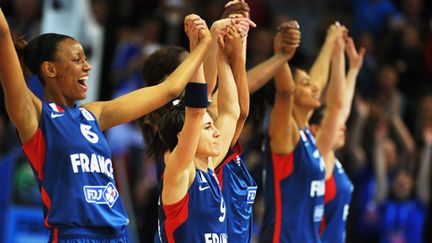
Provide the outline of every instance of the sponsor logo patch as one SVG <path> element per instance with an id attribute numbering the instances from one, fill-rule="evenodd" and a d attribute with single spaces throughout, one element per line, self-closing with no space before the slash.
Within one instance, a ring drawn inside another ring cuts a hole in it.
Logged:
<path id="1" fill-rule="evenodd" d="M 119 194 L 112 182 L 110 182 L 105 186 L 84 186 L 83 189 L 86 200 L 88 203 L 99 204 L 108 204 L 110 208 L 111 207 L 115 204 L 116 201 L 119 196 Z"/>
<path id="2" fill-rule="evenodd" d="M 254 187 L 248 187 L 247 194 L 247 204 L 253 204 L 256 196 L 257 186 L 252 186 Z"/>

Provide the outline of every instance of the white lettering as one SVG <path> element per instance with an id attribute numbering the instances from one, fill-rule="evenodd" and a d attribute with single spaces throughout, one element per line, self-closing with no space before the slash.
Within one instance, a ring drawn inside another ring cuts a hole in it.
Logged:
<path id="1" fill-rule="evenodd" d="M 71 154 L 70 157 L 74 173 L 78 173 L 78 166 L 80 166 L 79 155 L 77 154 Z"/>
<path id="2" fill-rule="evenodd" d="M 323 196 L 325 192 L 325 184 L 324 180 L 315 180 L 311 182 L 310 195 L 310 197 Z"/>
<path id="3" fill-rule="evenodd" d="M 71 165 L 72 163 L 72 168 L 74 173 L 78 173 L 80 172 L 78 167 L 81 167 L 81 172 L 88 173 L 102 173 L 113 179 L 114 179 L 112 162 L 111 159 L 105 159 L 103 156 L 95 154 L 88 155 L 83 153 L 77 153 L 75 154 L 71 154 L 70 157 Z"/>
<path id="4" fill-rule="evenodd" d="M 80 157 L 82 172 L 90 172 L 89 165 L 89 159 L 87 155 L 82 153 L 80 153 Z"/>
<path id="5" fill-rule="evenodd" d="M 90 171 L 93 172 L 100 172 L 100 167 L 99 169 L 97 157 L 95 154 L 92 154 L 90 162 Z"/>
<path id="6" fill-rule="evenodd" d="M 98 142 L 99 138 L 97 134 L 91 131 L 90 131 L 92 127 L 89 125 L 84 124 L 80 124 L 80 129 L 83 136 L 90 142 L 96 144 Z"/>
<path id="7" fill-rule="evenodd" d="M 219 222 L 224 222 L 226 214 L 226 209 L 225 204 L 223 198 L 221 198 L 220 211 L 222 215 L 219 218 Z"/>
<path id="8" fill-rule="evenodd" d="M 349 206 L 347 203 L 344 207 L 343 220 L 344 221 L 346 221 L 349 213 Z"/>
<path id="9" fill-rule="evenodd" d="M 228 237 L 226 233 L 219 234 L 215 233 L 205 233 L 204 235 L 205 243 L 227 243 L 228 241 Z"/>
<path id="10" fill-rule="evenodd" d="M 114 178 L 113 176 L 113 172 L 112 161 L 110 159 L 106 159 L 108 160 L 105 160 L 105 175 L 106 173 L 109 177 Z"/>
<path id="11" fill-rule="evenodd" d="M 103 156 L 98 155 L 97 157 L 99 162 L 99 166 L 101 171 L 99 172 L 104 173 L 105 173 L 106 169 L 105 171 L 105 160 Z"/>

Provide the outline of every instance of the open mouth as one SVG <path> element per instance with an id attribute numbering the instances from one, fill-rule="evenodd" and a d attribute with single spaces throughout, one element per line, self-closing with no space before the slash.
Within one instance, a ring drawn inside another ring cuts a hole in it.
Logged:
<path id="1" fill-rule="evenodd" d="M 79 85 L 85 90 L 87 90 L 86 80 L 88 80 L 88 76 L 87 76 L 80 78 L 78 81 Z"/>

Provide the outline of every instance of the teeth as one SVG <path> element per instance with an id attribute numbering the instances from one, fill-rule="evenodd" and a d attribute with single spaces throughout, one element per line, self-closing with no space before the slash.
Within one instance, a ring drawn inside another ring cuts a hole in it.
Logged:
<path id="1" fill-rule="evenodd" d="M 83 80 L 83 81 L 88 80 L 88 76 L 84 77 L 83 77 L 79 79 L 80 81 Z"/>

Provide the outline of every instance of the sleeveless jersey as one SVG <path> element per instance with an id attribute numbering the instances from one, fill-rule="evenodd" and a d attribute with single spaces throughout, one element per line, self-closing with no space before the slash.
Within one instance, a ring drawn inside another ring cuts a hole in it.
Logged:
<path id="1" fill-rule="evenodd" d="M 56 238 L 56 229 L 81 228 L 106 229 L 115 234 L 125 229 L 129 221 L 115 185 L 113 170 L 113 165 L 109 148 L 105 139 L 93 114 L 86 109 L 77 107 L 71 108 L 43 101 L 40 124 L 34 136 L 22 146 L 24 151 L 29 159 L 41 191 L 44 215 L 44 223 L 46 227 L 52 229 Z"/>
<path id="2" fill-rule="evenodd" d="M 353 186 L 350 180 L 346 174 L 337 158 L 335 161 L 335 165 L 332 176 L 325 181 L 325 194 L 324 201 L 325 205 L 324 216 L 321 226 L 321 238 L 322 242 L 337 243 L 345 242 L 346 230 L 346 222 L 348 215 L 352 192 L 353 192 Z"/>
<path id="3" fill-rule="evenodd" d="M 252 241 L 253 207 L 254 200 L 256 195 L 257 185 L 250 174 L 245 164 L 241 158 L 242 151 L 241 146 L 237 143 L 232 149 L 230 148 L 224 160 L 216 169 L 216 173 L 222 189 L 222 194 L 226 201 L 227 211 L 228 236 L 230 242 L 237 242 L 248 243 Z"/>
<path id="4" fill-rule="evenodd" d="M 209 168 L 207 173 L 197 169 L 195 178 L 191 186 L 183 199 L 176 203 L 171 205 L 161 205 L 159 212 L 159 234 L 160 242 L 167 243 L 183 243 L 197 242 L 214 243 L 228 243 L 226 212 L 226 207 L 216 176 L 213 171 Z"/>
<path id="5" fill-rule="evenodd" d="M 321 156 L 315 144 L 314 138 L 308 128 L 303 129 L 299 129 L 300 138 L 298 143 L 291 153 L 283 155 L 276 154 L 271 151 L 268 139 L 266 143 L 265 170 L 265 190 L 264 188 L 265 204 L 264 220 L 260 240 L 263 243 L 312 242 L 320 242 L 319 233 L 319 228 L 323 215 L 324 208 L 325 178 L 325 166 Z"/>

